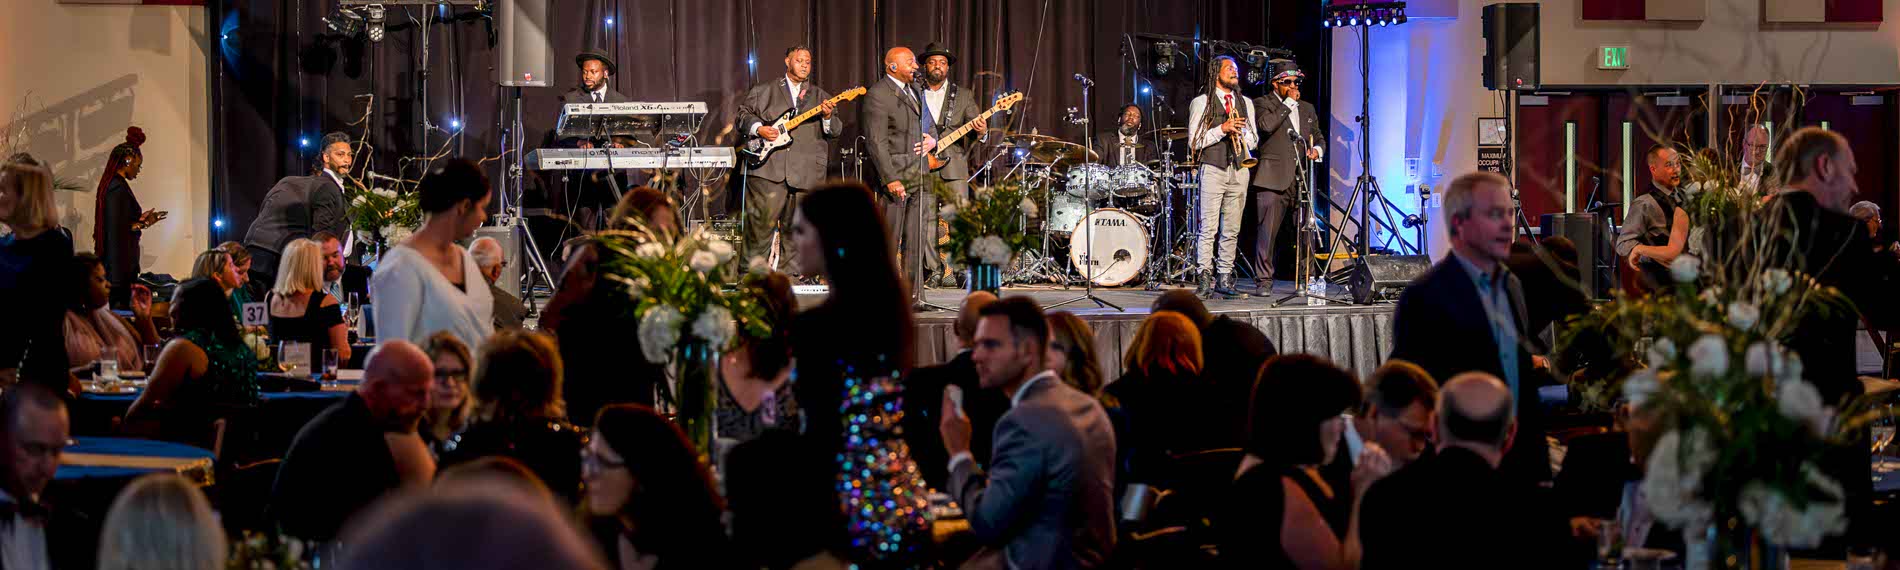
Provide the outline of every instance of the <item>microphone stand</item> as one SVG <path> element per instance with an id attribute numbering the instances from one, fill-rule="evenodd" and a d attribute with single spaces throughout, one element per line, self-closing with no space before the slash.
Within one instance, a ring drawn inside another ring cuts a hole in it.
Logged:
<path id="1" fill-rule="evenodd" d="M 1094 286 L 1097 275 L 1091 272 L 1097 261 L 1093 255 L 1092 227 L 1094 223 L 1086 214 L 1082 221 L 1085 245 L 1084 263 L 1082 270 L 1085 283 L 1085 291 L 1083 295 L 1043 307 L 1047 310 L 1085 300 L 1092 301 L 1100 308 L 1112 308 L 1119 312 L 1125 312 L 1123 308 L 1107 301 L 1094 293 Z M 1092 89 L 1092 82 L 1081 77 L 1085 126 L 1084 133 L 1084 149 L 1085 153 L 1093 149 L 1092 126 L 1092 108 L 1090 102 L 1090 96 Z M 1090 176 L 1085 184 L 1085 196 L 1094 197 L 1095 177 Z"/>
<path id="2" fill-rule="evenodd" d="M 1275 300 L 1270 306 L 1276 308 L 1284 305 L 1294 299 L 1307 298 L 1349 304 L 1348 300 L 1329 297 L 1322 293 L 1316 294 L 1306 287 L 1312 281 L 1316 255 L 1312 250 L 1317 244 L 1318 230 L 1316 221 L 1317 215 L 1313 210 L 1316 188 L 1311 182 L 1310 170 L 1312 162 L 1306 156 L 1306 151 L 1312 147 L 1297 133 L 1289 129 L 1287 133 L 1295 145 L 1296 156 L 1295 189 L 1299 190 L 1295 197 L 1295 210 L 1302 216 L 1296 240 L 1294 287 L 1291 293 Z"/>

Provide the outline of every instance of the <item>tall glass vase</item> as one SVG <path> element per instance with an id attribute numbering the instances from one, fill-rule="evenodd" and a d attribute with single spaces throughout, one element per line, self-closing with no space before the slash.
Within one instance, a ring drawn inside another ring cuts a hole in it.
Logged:
<path id="1" fill-rule="evenodd" d="M 967 279 L 966 294 L 983 291 L 998 295 L 1002 286 L 1002 268 L 997 265 L 982 263 L 972 260 L 966 263 Z"/>
<path id="2" fill-rule="evenodd" d="M 691 339 L 676 346 L 673 362 L 675 418 L 697 450 L 705 457 L 711 458 L 713 449 L 716 396 L 714 390 L 718 372 L 719 352 L 703 340 Z"/>
<path id="3" fill-rule="evenodd" d="M 1700 531 L 1684 530 L 1685 544 L 1688 550 L 1684 566 L 1686 570 L 1788 570 L 1792 564 L 1788 549 L 1769 543 L 1757 529 L 1748 526 L 1737 517 L 1725 517 L 1721 525 L 1712 525 Z"/>

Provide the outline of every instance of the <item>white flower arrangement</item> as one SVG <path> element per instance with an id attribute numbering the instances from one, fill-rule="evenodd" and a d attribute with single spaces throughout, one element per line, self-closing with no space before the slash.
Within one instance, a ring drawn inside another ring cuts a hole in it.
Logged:
<path id="1" fill-rule="evenodd" d="M 1013 254 L 1006 242 L 1000 237 L 992 235 L 985 235 L 978 238 L 972 242 L 970 249 L 971 256 L 980 262 L 986 264 L 1000 266 L 1008 263 Z"/>
<path id="2" fill-rule="evenodd" d="M 1033 218 L 1038 216 L 1038 206 L 1030 197 L 1024 197 L 1020 204 L 1019 208 L 1024 216 Z"/>
<path id="3" fill-rule="evenodd" d="M 723 264 L 735 257 L 737 253 L 733 245 L 725 240 L 713 239 L 707 243 L 707 250 L 713 253 L 717 258 L 717 262 Z"/>
<path id="4" fill-rule="evenodd" d="M 1793 287 L 1793 277 L 1791 273 L 1784 269 L 1775 268 L 1764 271 L 1762 279 L 1765 287 L 1772 295 L 1783 295 Z"/>
<path id="5" fill-rule="evenodd" d="M 954 204 L 945 204 L 940 207 L 938 212 L 939 218 L 947 222 L 954 221 L 958 214 L 958 207 Z"/>
<path id="6" fill-rule="evenodd" d="M 698 272 L 703 273 L 710 271 L 718 265 L 718 256 L 711 251 L 701 250 L 693 253 L 689 260 L 689 267 Z"/>
<path id="7" fill-rule="evenodd" d="M 1689 347 L 1687 355 L 1691 364 L 1690 373 L 1703 377 L 1717 377 L 1727 374 L 1729 367 L 1729 352 L 1724 340 L 1720 335 L 1712 334 L 1706 334 L 1699 338 Z"/>
<path id="8" fill-rule="evenodd" d="M 1782 492 L 1760 482 L 1750 482 L 1742 490 L 1739 507 L 1744 519 L 1760 531 L 1764 538 L 1776 544 L 1802 549 L 1818 547 L 1827 536 L 1845 532 L 1847 523 L 1843 499 L 1843 488 L 1839 483 L 1821 473 L 1812 463 L 1803 466 L 1806 483 L 1821 494 L 1821 498 L 1809 498 L 1804 506 L 1798 506 Z"/>
<path id="9" fill-rule="evenodd" d="M 680 339 L 680 328 L 686 318 L 680 311 L 667 305 L 661 304 L 648 309 L 640 318 L 638 332 L 643 354 L 649 362 L 664 363 Z"/>
<path id="10" fill-rule="evenodd" d="M 1728 322 L 1733 326 L 1739 329 L 1746 330 L 1753 328 L 1759 322 L 1761 315 L 1760 309 L 1756 304 L 1743 301 L 1738 301 L 1728 304 L 1727 316 Z"/>
<path id="11" fill-rule="evenodd" d="M 723 307 L 713 306 L 703 311 L 692 325 L 692 334 L 696 337 L 708 341 L 714 346 L 724 346 L 736 336 L 736 326 L 731 312 Z"/>
<path id="12" fill-rule="evenodd" d="M 1717 461 L 1717 451 L 1707 432 L 1695 429 L 1686 436 L 1680 431 L 1668 431 L 1656 444 L 1647 461 L 1645 476 L 1641 486 L 1652 512 L 1658 519 L 1682 528 L 1698 528 L 1710 523 L 1714 514 L 1714 507 L 1700 496 L 1705 478 Z"/>
<path id="13" fill-rule="evenodd" d="M 665 255 L 666 251 L 665 246 L 657 243 L 649 242 L 640 244 L 634 251 L 635 255 L 642 258 L 655 258 Z"/>
<path id="14" fill-rule="evenodd" d="M 1676 257 L 1669 266 L 1669 270 L 1673 279 L 1680 283 L 1694 283 L 1700 274 L 1701 259 L 1694 256 L 1685 254 Z"/>

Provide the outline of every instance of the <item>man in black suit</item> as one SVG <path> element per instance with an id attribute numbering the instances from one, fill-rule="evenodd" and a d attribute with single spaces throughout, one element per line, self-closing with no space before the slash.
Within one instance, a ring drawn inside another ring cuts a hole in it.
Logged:
<path id="1" fill-rule="evenodd" d="M 294 239 L 307 238 L 317 233 L 326 231 L 338 236 L 349 235 L 350 223 L 347 208 L 346 189 L 359 187 L 354 181 L 346 181 L 354 156 L 351 139 L 344 133 L 332 132 L 323 137 L 320 148 L 318 171 L 308 176 L 296 176 L 283 178 L 267 193 L 243 240 L 244 246 L 253 254 L 252 279 L 268 285 L 274 283 L 281 252 Z"/>
<path id="2" fill-rule="evenodd" d="M 1520 568 L 1534 566 L 1562 546 L 1566 535 L 1560 521 L 1539 503 L 1538 488 L 1504 474 L 1498 467 L 1515 440 L 1542 435 L 1521 433 L 1513 417 L 1513 396 L 1505 383 L 1488 374 L 1472 372 L 1455 377 L 1444 385 L 1437 411 L 1438 454 L 1414 462 L 1369 486 L 1361 503 L 1357 526 L 1363 553 L 1361 568 L 1371 570 L 1390 568 Z"/>
<path id="3" fill-rule="evenodd" d="M 923 120 L 921 97 L 909 82 L 918 69 L 914 54 L 906 47 L 895 47 L 886 52 L 884 59 L 884 75 L 869 85 L 861 111 L 861 125 L 879 184 L 875 186 L 883 198 L 887 226 L 893 234 L 914 302 L 920 301 L 924 284 L 922 259 L 935 247 L 924 239 L 926 223 L 934 226 L 938 214 L 925 202 L 931 199 L 930 176 L 924 155 L 934 150 L 936 143 L 936 122 Z"/>
<path id="4" fill-rule="evenodd" d="M 790 135 L 792 143 L 773 152 L 762 166 L 749 170 L 745 198 L 746 257 L 771 260 L 775 252 L 780 257 L 778 266 L 797 272 L 796 248 L 792 247 L 789 232 L 797 194 L 814 188 L 824 178 L 830 142 L 841 130 L 833 119 L 835 103 L 830 102 L 831 94 L 811 81 L 812 53 L 805 45 L 795 45 L 787 50 L 785 60 L 786 72 L 783 77 L 757 85 L 748 91 L 739 108 L 739 121 L 748 136 L 768 142 Z M 779 132 L 772 124 L 787 111 L 796 114 L 810 110 L 814 105 L 821 109 L 822 119 L 799 125 L 788 133 Z"/>
<path id="5" fill-rule="evenodd" d="M 1115 122 L 1110 128 L 1097 132 L 1094 144 L 1102 161 L 1113 168 L 1128 164 L 1144 165 L 1155 157 L 1152 139 L 1141 136 L 1142 112 L 1140 106 L 1133 104 L 1127 104 L 1122 107 Z"/>
<path id="6" fill-rule="evenodd" d="M 630 102 L 629 98 L 612 88 L 611 82 L 618 74 L 617 63 L 603 49 L 591 48 L 576 55 L 575 60 L 580 72 L 580 85 L 562 94 L 559 98 L 560 104 L 615 103 Z M 578 174 L 578 187 L 568 187 L 570 179 L 565 170 L 559 176 L 563 190 L 560 200 L 551 202 L 556 209 L 569 208 L 586 228 L 604 224 L 595 224 L 596 215 L 604 215 L 615 203 L 613 181 L 608 180 L 606 172 L 596 171 Z M 625 148 L 625 138 L 603 138 L 569 137 L 552 142 L 549 146 L 584 149 L 605 148 Z M 616 172 L 622 188 L 629 189 L 626 172 Z M 572 195 L 566 192 L 571 188 L 578 189 Z"/>
<path id="7" fill-rule="evenodd" d="M 1301 99 L 1300 86 L 1304 76 L 1294 61 L 1282 60 L 1273 78 L 1273 95 L 1263 98 L 1259 108 L 1260 147 L 1259 164 L 1253 179 L 1257 234 L 1254 246 L 1256 267 L 1255 284 L 1259 295 L 1271 294 L 1274 273 L 1275 241 L 1282 223 L 1287 217 L 1287 206 L 1298 198 L 1290 193 L 1301 192 L 1304 188 L 1296 188 L 1296 174 L 1303 166 L 1303 160 L 1318 160 L 1323 152 L 1317 112 L 1312 104 Z"/>
<path id="8" fill-rule="evenodd" d="M 970 451 L 978 466 L 991 466 L 992 431 L 997 420 L 1009 408 L 1009 400 L 998 390 L 982 388 L 973 359 L 975 329 L 982 309 L 997 300 L 993 294 L 979 291 L 966 296 L 954 324 L 955 334 L 962 348 L 955 356 L 945 363 L 913 370 L 905 382 L 903 427 L 906 441 L 910 444 L 911 455 L 924 479 L 932 488 L 945 489 L 948 475 L 946 468 L 949 455 L 936 431 L 947 386 L 956 386 L 961 392 L 964 409 L 973 427 Z"/>
<path id="9" fill-rule="evenodd" d="M 59 394 L 38 384 L 21 383 L 8 388 L 0 400 L 0 567 L 37 569 L 89 567 L 95 562 L 98 526 L 89 519 L 69 510 L 46 505 L 43 494 L 55 477 L 61 462 L 61 451 L 69 445 L 70 421 L 66 404 Z"/>
<path id="10" fill-rule="evenodd" d="M 977 104 L 980 94 L 963 89 L 949 79 L 951 68 L 956 62 L 954 54 L 931 42 L 922 54 L 925 80 L 922 89 L 922 101 L 931 120 L 934 134 L 942 134 L 958 129 L 988 108 Z M 939 157 L 946 163 L 935 173 L 952 196 L 969 197 L 967 180 L 970 176 L 969 156 L 987 132 L 987 123 L 979 121 L 973 125 L 974 135 L 967 134 L 939 150 Z M 954 286 L 954 278 L 949 278 L 935 249 L 938 235 L 938 225 L 936 221 L 937 195 L 925 191 L 923 212 L 927 214 L 922 240 L 925 245 L 923 260 L 927 284 L 941 287 Z"/>
<path id="11" fill-rule="evenodd" d="M 1539 370 L 1534 361 L 1535 338 L 1528 324 L 1521 282 L 1505 266 L 1513 236 L 1513 212 L 1508 181 L 1495 173 L 1477 172 L 1461 175 L 1449 184 L 1443 198 L 1443 215 L 1447 216 L 1452 252 L 1402 292 L 1394 318 L 1394 349 L 1390 357 L 1415 363 L 1435 378 L 1450 378 L 1466 371 L 1480 371 L 1504 380 L 1514 394 L 1521 436 L 1506 463 L 1505 470 L 1532 484 L 1550 479 L 1550 469 L 1541 424 L 1537 416 Z"/>

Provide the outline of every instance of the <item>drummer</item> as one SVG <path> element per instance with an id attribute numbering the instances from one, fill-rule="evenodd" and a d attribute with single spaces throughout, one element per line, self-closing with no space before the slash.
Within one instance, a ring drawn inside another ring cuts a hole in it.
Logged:
<path id="1" fill-rule="evenodd" d="M 1144 164 L 1155 158 L 1152 141 L 1143 136 L 1140 130 L 1142 125 L 1142 111 L 1138 105 L 1130 104 L 1122 106 L 1115 127 L 1098 132 L 1095 143 L 1103 163 L 1111 167 L 1135 164 Z"/>

